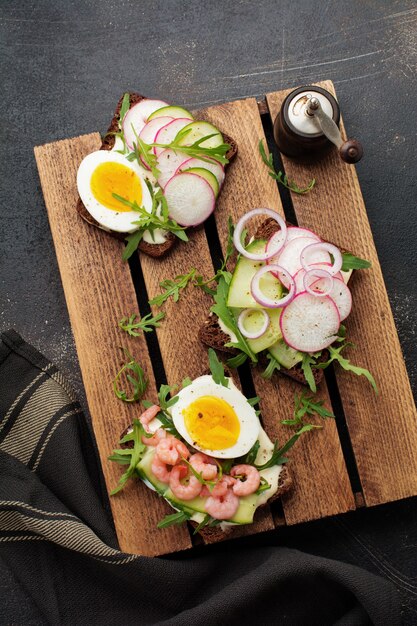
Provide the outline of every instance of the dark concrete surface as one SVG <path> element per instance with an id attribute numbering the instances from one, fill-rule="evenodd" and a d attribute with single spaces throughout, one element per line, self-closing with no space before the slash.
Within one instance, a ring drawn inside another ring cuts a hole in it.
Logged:
<path id="1" fill-rule="evenodd" d="M 1 152 L 0 289 L 0 330 L 13 326 L 60 367 L 83 400 L 82 383 L 52 241 L 33 154 L 33 145 L 107 128 L 116 101 L 124 90 L 131 89 L 192 108 L 325 79 L 334 80 L 349 135 L 362 139 L 366 155 L 357 169 L 413 388 L 417 392 L 416 295 L 416 248 L 417 223 L 415 161 L 416 143 L 416 112 L 417 8 L 415 1 L 329 0 L 188 1 L 97 0 L 93 2 L 54 0 L 0 1 Z M 404 594 L 406 623 L 417 623 L 415 500 L 343 517 L 342 521 L 326 521 L 283 536 L 294 544 L 298 535 L 308 537 L 302 548 L 326 552 L 317 542 L 316 529 L 347 525 L 366 547 L 356 553 L 336 542 L 333 556 L 355 561 L 395 580 Z M 380 556 L 366 560 L 369 549 Z"/>

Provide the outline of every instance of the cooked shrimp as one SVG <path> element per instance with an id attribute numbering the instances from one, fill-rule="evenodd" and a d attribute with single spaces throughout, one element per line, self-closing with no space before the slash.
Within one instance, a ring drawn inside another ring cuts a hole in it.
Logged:
<path id="1" fill-rule="evenodd" d="M 192 455 L 189 460 L 190 463 L 197 472 L 197 473 L 201 474 L 203 479 L 208 480 L 213 480 L 217 475 L 218 467 L 214 460 L 208 456 L 200 452 Z"/>
<path id="2" fill-rule="evenodd" d="M 211 517 L 221 520 L 228 520 L 234 516 L 239 506 L 239 499 L 235 493 L 231 489 L 227 489 L 225 494 L 217 497 L 212 495 L 208 497 L 205 503 L 205 509 Z"/>
<path id="3" fill-rule="evenodd" d="M 188 469 L 183 465 L 177 465 L 171 469 L 169 484 L 172 491 L 176 497 L 182 500 L 192 500 L 200 494 L 202 486 L 198 479 L 193 475 L 188 473 Z M 180 482 L 184 479 L 184 482 Z"/>
<path id="4" fill-rule="evenodd" d="M 179 461 L 181 457 L 187 459 L 190 454 L 188 449 L 185 444 L 174 437 L 170 436 L 163 439 L 157 444 L 156 451 L 158 456 L 161 460 L 167 464 L 171 465 L 175 465 Z"/>
<path id="5" fill-rule="evenodd" d="M 238 478 L 233 486 L 233 492 L 238 496 L 246 496 L 252 494 L 259 488 L 260 482 L 260 475 L 258 470 L 253 466 L 245 464 L 233 466 L 231 470 L 231 475 Z"/>
<path id="6" fill-rule="evenodd" d="M 171 472 L 168 468 L 166 463 L 165 463 L 155 454 L 152 460 L 151 469 L 152 472 L 158 480 L 164 483 L 170 483 L 170 476 Z"/>
<path id="7" fill-rule="evenodd" d="M 160 407 L 157 405 L 153 405 L 147 409 L 143 412 L 139 418 L 139 420 L 145 428 L 145 429 L 148 433 L 149 431 L 147 427 L 150 422 L 156 417 L 160 410 Z"/>
<path id="8" fill-rule="evenodd" d="M 159 442 L 167 437 L 167 433 L 163 428 L 159 428 L 150 438 L 145 435 L 142 436 L 142 441 L 145 445 L 152 446 L 157 446 Z"/>
<path id="9" fill-rule="evenodd" d="M 219 480 L 213 488 L 210 495 L 217 497 L 225 495 L 229 487 L 234 487 L 232 486 L 236 483 L 236 479 L 228 475 L 224 475 L 221 480 Z"/>

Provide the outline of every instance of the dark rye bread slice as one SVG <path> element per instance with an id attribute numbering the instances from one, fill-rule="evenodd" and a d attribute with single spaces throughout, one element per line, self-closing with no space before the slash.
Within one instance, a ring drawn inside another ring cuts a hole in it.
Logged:
<path id="1" fill-rule="evenodd" d="M 173 233 L 168 232 L 166 236 L 166 241 L 161 244 L 151 244 L 142 240 L 139 245 L 139 250 L 152 257 L 159 258 L 165 255 L 176 243 L 178 239 Z M 110 125 L 100 147 L 101 150 L 111 150 L 115 143 L 115 135 L 113 134 L 119 130 L 118 122 L 123 99 L 122 95 L 118 102 Z M 105 230 L 90 214 L 79 197 L 77 202 L 76 209 L 81 218 L 91 225 L 104 230 L 110 235 L 119 240 L 124 241 L 126 234 Z M 238 149 L 237 144 L 231 137 L 223 134 L 224 142 L 230 144 L 231 147 L 226 156 L 230 162 L 237 154 Z M 130 108 L 142 100 L 146 99 L 146 97 L 134 92 L 129 92 L 130 104 Z"/>
<path id="2" fill-rule="evenodd" d="M 238 353 L 237 349 L 224 346 L 230 341 L 230 337 L 222 331 L 219 325 L 217 316 L 211 312 L 210 315 L 199 330 L 198 336 L 202 343 L 219 351 L 233 355 Z M 268 240 L 277 230 L 277 222 L 271 218 L 267 218 L 258 228 L 254 235 L 254 239 L 264 239 Z M 301 364 L 296 364 L 293 368 L 289 369 L 282 367 L 279 372 L 291 378 L 304 385 L 308 385 Z M 322 381 L 324 374 L 324 370 L 320 369 L 312 369 L 314 378 L 317 386 Z M 329 357 L 328 351 L 324 351 L 318 362 L 325 362 Z"/>

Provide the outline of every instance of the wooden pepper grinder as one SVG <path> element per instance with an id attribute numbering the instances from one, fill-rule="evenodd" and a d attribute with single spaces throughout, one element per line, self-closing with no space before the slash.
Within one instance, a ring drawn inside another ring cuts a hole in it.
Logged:
<path id="1" fill-rule="evenodd" d="M 280 151 L 288 157 L 303 159 L 315 159 L 325 154 L 334 143 L 338 148 L 341 159 L 347 163 L 356 163 L 363 157 L 363 148 L 358 140 L 350 139 L 344 142 L 339 132 L 340 114 L 340 108 L 334 97 L 325 89 L 315 86 L 305 86 L 294 90 L 285 99 L 274 123 L 274 137 Z"/>

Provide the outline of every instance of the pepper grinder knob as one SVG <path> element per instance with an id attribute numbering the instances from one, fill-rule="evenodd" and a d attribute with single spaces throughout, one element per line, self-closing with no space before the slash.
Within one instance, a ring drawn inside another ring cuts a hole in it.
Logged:
<path id="1" fill-rule="evenodd" d="M 311 97 L 306 106 L 305 112 L 308 116 L 313 117 L 317 125 L 328 139 L 338 147 L 340 156 L 344 162 L 351 164 L 358 162 L 363 157 L 363 148 L 361 143 L 357 140 L 353 139 L 349 139 L 345 142 L 343 142 L 339 129 L 335 122 L 323 110 L 319 99 L 315 97 Z"/>

